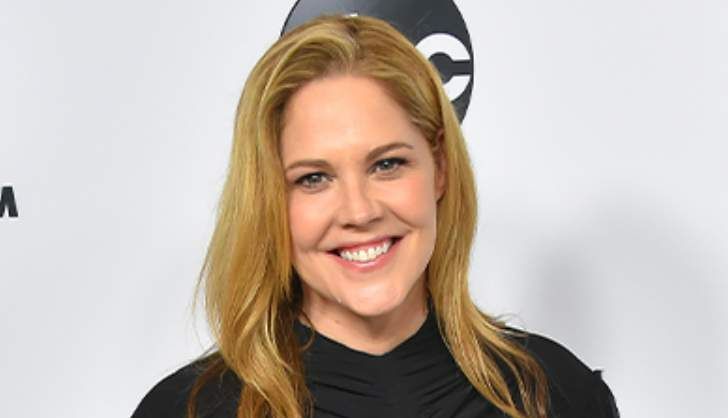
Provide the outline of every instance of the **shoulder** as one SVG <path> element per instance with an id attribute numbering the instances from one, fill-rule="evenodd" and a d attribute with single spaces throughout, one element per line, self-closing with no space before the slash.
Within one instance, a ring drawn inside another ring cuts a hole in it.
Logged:
<path id="1" fill-rule="evenodd" d="M 516 331 L 521 335 L 514 337 L 542 366 L 547 376 L 553 412 L 559 417 L 619 418 L 619 414 L 612 392 L 601 376 L 601 370 L 593 370 L 568 349 L 559 343 L 547 337 L 538 334 Z"/>
<path id="2" fill-rule="evenodd" d="M 187 413 L 187 405 L 190 393 L 198 378 L 203 374 L 210 364 L 211 358 L 207 357 L 186 365 L 155 384 L 143 398 L 132 415 L 132 418 L 185 418 Z M 211 378 L 200 391 L 197 400 L 199 416 L 206 418 L 220 418 L 234 417 L 238 398 L 240 391 L 240 383 L 236 376 L 230 371 L 224 371 L 223 373 Z"/>

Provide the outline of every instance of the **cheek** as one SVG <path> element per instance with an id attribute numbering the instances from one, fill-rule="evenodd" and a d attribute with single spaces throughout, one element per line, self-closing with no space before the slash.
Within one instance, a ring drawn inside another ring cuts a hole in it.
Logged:
<path id="1" fill-rule="evenodd" d="M 315 246 L 325 230 L 327 213 L 326 212 L 326 207 L 310 197 L 295 194 L 289 197 L 288 212 L 291 237 L 295 251 L 301 249 Z"/>
<path id="2" fill-rule="evenodd" d="M 431 178 L 424 174 L 407 176 L 398 182 L 398 190 L 391 194 L 389 200 L 392 208 L 409 223 L 424 226 L 431 224 L 432 220 L 436 213 L 436 201 Z"/>

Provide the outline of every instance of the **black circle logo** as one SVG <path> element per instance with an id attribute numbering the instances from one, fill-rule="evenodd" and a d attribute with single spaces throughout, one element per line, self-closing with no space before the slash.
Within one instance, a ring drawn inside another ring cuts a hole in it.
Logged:
<path id="1" fill-rule="evenodd" d="M 297 0 L 286 20 L 282 31 L 282 35 L 301 24 L 323 14 L 367 15 L 387 21 L 405 35 L 436 67 L 440 73 L 444 87 L 462 122 L 465 115 L 471 98 L 474 77 L 473 54 L 469 32 L 459 10 L 452 0 L 395 0 L 383 1 L 361 0 Z"/>

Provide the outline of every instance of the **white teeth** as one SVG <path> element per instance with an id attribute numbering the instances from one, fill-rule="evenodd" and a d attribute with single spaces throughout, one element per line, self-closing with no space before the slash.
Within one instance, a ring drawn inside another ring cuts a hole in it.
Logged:
<path id="1" fill-rule="evenodd" d="M 381 245 L 376 247 L 371 247 L 365 250 L 364 249 L 356 251 L 349 251 L 347 250 L 339 251 L 340 256 L 348 261 L 368 262 L 375 259 L 381 255 L 386 253 L 390 248 L 392 244 L 392 239 L 389 239 Z"/>

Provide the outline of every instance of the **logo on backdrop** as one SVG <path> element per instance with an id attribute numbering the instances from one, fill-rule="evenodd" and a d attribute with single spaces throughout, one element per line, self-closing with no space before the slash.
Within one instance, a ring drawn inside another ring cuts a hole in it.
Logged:
<path id="1" fill-rule="evenodd" d="M 6 213 L 10 217 L 18 217 L 18 213 L 13 188 L 12 186 L 3 186 L 0 195 L 0 218 L 5 217 Z"/>
<path id="2" fill-rule="evenodd" d="M 373 16 L 389 22 L 407 37 L 439 70 L 445 89 L 458 114 L 460 121 L 464 119 L 473 89 L 473 54 L 469 32 L 459 10 L 452 0 L 395 0 L 383 1 L 361 0 L 298 0 L 291 10 L 282 30 L 282 35 L 303 23 L 322 14 L 355 14 Z"/>

